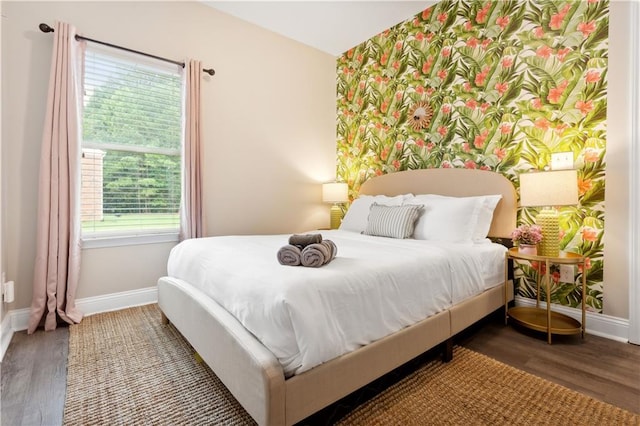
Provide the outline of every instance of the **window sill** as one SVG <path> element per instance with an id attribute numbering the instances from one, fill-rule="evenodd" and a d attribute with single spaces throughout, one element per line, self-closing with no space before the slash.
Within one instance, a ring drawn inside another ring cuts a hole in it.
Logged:
<path id="1" fill-rule="evenodd" d="M 82 239 L 82 248 L 86 249 L 103 248 L 125 246 L 150 244 L 167 243 L 173 242 L 177 243 L 179 240 L 178 233 L 166 233 L 162 234 L 131 235 L 121 236 L 95 237 L 86 237 Z"/>

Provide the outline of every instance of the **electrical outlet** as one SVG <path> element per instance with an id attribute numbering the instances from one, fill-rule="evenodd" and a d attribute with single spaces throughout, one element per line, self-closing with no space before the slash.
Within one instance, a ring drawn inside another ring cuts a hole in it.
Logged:
<path id="1" fill-rule="evenodd" d="M 551 170 L 560 170 L 573 169 L 574 163 L 573 152 L 562 152 L 558 153 L 551 153 Z"/>
<path id="2" fill-rule="evenodd" d="M 572 265 L 560 265 L 560 282 L 571 283 L 575 282 L 575 273 L 574 266 Z"/>

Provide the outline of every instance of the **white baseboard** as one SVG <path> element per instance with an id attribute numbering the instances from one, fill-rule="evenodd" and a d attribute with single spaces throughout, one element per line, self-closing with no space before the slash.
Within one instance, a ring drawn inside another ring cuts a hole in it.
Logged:
<path id="1" fill-rule="evenodd" d="M 629 321 L 625 319 L 587 311 L 586 314 L 586 333 L 626 343 L 629 341 Z M 568 307 L 560 305 L 552 305 L 552 310 L 564 314 L 581 322 L 582 320 L 582 314 L 580 309 Z M 536 302 L 534 299 L 525 298 L 520 296 L 516 296 L 515 300 L 516 306 L 535 306 Z M 539 306 L 546 310 L 546 303 L 542 301 Z"/>
<path id="2" fill-rule="evenodd" d="M 79 299 L 76 300 L 76 307 L 87 316 L 100 313 L 124 309 L 131 307 L 149 304 L 157 302 L 157 287 L 154 286 L 141 289 Z M 7 314 L 2 322 L 2 338 L 0 344 L 0 361 L 1 361 L 8 347 L 14 332 L 28 329 L 28 324 L 30 309 L 25 307 L 24 309 L 10 310 Z"/>
<path id="3" fill-rule="evenodd" d="M 1 339 L 0 340 L 0 363 L 3 357 L 7 350 L 13 335 L 14 331 L 11 326 L 11 322 L 10 311 L 5 316 L 0 326 Z"/>

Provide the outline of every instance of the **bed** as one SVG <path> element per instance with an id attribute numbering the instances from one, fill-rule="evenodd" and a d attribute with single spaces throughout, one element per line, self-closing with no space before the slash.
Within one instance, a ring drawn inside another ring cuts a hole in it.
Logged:
<path id="1" fill-rule="evenodd" d="M 481 273 L 476 269 L 461 275 L 452 273 L 465 268 L 465 263 L 448 267 L 452 277 L 438 288 L 434 286 L 430 297 L 421 286 L 410 286 L 410 293 L 392 303 L 393 294 L 382 292 L 375 303 L 387 305 L 401 313 L 399 320 L 385 320 L 375 325 L 376 317 L 367 317 L 365 330 L 370 334 L 359 341 L 357 336 L 342 345 L 326 342 L 324 329 L 309 324 L 309 320 L 326 322 L 335 328 L 333 321 L 348 320 L 351 312 L 343 308 L 359 302 L 354 298 L 347 304 L 339 305 L 345 294 L 331 297 L 315 292 L 316 297 L 294 293 L 296 298 L 283 303 L 292 311 L 300 312 L 300 322 L 290 332 L 296 340 L 299 352 L 288 350 L 286 341 L 268 339 L 260 327 L 268 318 L 275 322 L 288 322 L 270 313 L 252 320 L 245 317 L 243 283 L 260 272 L 249 272 L 248 276 L 226 277 L 227 272 L 217 269 L 214 278 L 203 270 L 211 270 L 211 261 L 186 249 L 190 244 L 200 248 L 200 253 L 212 252 L 229 264 L 235 263 L 233 246 L 265 248 L 273 253 L 272 265 L 258 263 L 257 271 L 264 270 L 264 276 L 275 275 L 269 268 L 278 267 L 273 249 L 285 236 L 218 237 L 181 245 L 172 252 L 168 275 L 158 281 L 158 302 L 165 321 L 170 321 L 183 335 L 258 424 L 271 425 L 294 424 L 435 346 L 442 345 L 445 360 L 451 357 L 452 336 L 506 304 L 505 298 L 512 299 L 512 289 L 504 281 L 504 274 Z M 488 237 L 508 238 L 515 227 L 517 202 L 515 191 L 510 181 L 499 174 L 487 171 L 455 169 L 431 169 L 400 172 L 370 179 L 361 186 L 360 196 L 398 197 L 407 194 L 429 194 L 454 197 L 500 196 L 490 219 Z M 322 232 L 324 237 L 334 240 L 338 246 L 338 257 L 322 268 L 287 268 L 293 280 L 308 278 L 306 286 L 316 290 L 315 276 L 328 275 L 333 289 L 370 288 L 368 280 L 350 272 L 349 262 L 364 261 L 356 256 L 368 244 L 372 247 L 365 257 L 386 267 L 381 270 L 382 279 L 396 267 L 404 271 L 421 266 L 415 273 L 433 276 L 431 266 L 408 255 L 399 255 L 388 261 L 376 258 L 377 246 L 385 238 L 373 236 L 370 242 L 361 242 L 364 237 L 345 226 L 344 230 Z M 436 257 L 451 258 L 456 251 L 469 256 L 477 256 L 467 245 L 433 244 L 408 240 L 395 240 L 391 244 L 398 253 L 433 252 Z M 227 298 L 222 300 L 218 293 L 227 291 L 208 284 L 229 280 L 235 282 Z M 464 282 L 467 277 L 482 276 L 478 283 L 452 287 L 446 282 Z M 273 303 L 262 294 L 265 308 L 282 303 L 280 296 L 276 294 Z M 431 305 L 411 306 L 412 300 L 433 299 Z M 488 242 L 481 246 L 495 259 L 496 255 Z M 305 309 L 313 303 L 325 306 L 325 310 Z M 504 254 L 499 254 L 497 258 L 504 272 Z M 402 282 L 416 282 L 415 276 L 410 276 Z M 251 258 L 253 248 L 248 249 L 243 253 Z M 260 287 L 261 277 L 250 285 Z M 306 352 L 306 345 L 317 347 Z M 396 282 L 390 275 L 386 280 Z"/>

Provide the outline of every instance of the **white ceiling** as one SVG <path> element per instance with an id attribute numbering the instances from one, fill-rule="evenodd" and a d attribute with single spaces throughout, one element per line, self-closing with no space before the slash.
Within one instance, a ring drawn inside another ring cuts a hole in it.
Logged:
<path id="1" fill-rule="evenodd" d="M 202 1 L 207 5 L 226 13 L 328 53 L 337 56 L 386 29 L 407 19 L 436 3 L 436 1 L 415 0 L 411 1 Z"/>

